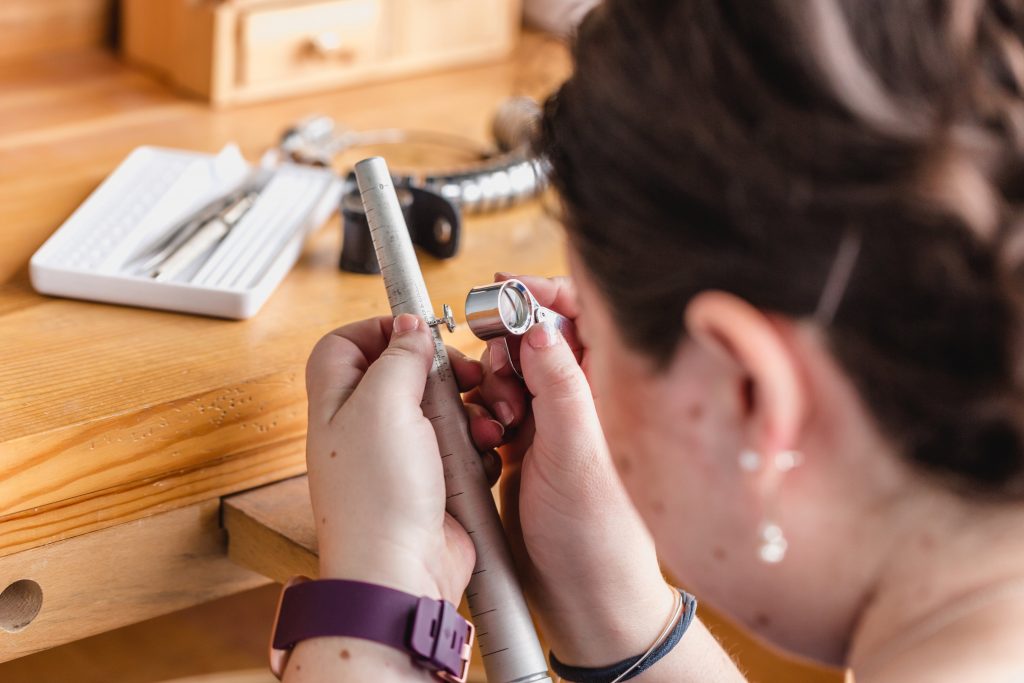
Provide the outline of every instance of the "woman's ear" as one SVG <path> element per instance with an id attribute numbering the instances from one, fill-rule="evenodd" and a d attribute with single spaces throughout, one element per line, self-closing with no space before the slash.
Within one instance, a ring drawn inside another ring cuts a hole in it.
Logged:
<path id="1" fill-rule="evenodd" d="M 737 296 L 719 291 L 707 291 L 699 294 L 690 301 L 685 312 L 685 325 L 688 333 L 695 342 L 736 366 L 742 383 L 737 388 L 749 447 L 767 457 L 773 458 L 780 452 L 797 449 L 807 407 L 806 387 L 800 371 L 800 366 L 784 333 L 767 315 Z"/>

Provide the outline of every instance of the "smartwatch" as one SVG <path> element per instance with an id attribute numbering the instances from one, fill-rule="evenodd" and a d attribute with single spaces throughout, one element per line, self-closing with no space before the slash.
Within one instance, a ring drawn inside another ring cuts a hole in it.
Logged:
<path id="1" fill-rule="evenodd" d="M 286 584 L 279 601 L 270 646 L 270 667 L 275 676 L 282 678 L 291 650 L 302 640 L 319 637 L 353 637 L 380 643 L 408 653 L 415 664 L 432 672 L 438 680 L 454 683 L 465 683 L 475 631 L 473 625 L 461 616 L 450 602 L 412 595 L 375 584 L 346 580 L 311 580 L 305 577 L 295 577 Z"/>

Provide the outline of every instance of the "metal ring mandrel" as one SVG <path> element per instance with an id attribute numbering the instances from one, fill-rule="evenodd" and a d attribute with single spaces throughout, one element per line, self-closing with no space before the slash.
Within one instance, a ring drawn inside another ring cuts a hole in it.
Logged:
<path id="1" fill-rule="evenodd" d="M 356 190 L 343 195 L 341 202 L 341 209 L 343 232 L 342 247 L 339 262 L 339 269 L 350 272 L 368 274 L 379 274 L 380 269 L 371 236 L 367 219 L 361 198 Z M 396 191 L 403 216 L 408 224 L 412 224 L 411 209 L 413 201 L 412 194 L 407 190 L 399 188 Z"/>
<path id="2" fill-rule="evenodd" d="M 421 408 L 433 428 L 444 474 L 447 509 L 470 534 L 477 552 L 475 570 L 469 581 L 467 600 L 478 631 L 487 678 L 491 681 L 517 681 L 521 683 L 549 681 L 548 668 L 516 574 L 511 552 L 475 445 L 470 435 L 468 419 L 445 345 L 438 335 L 434 334 L 434 368 L 426 378 Z M 355 171 L 371 234 L 379 259 L 392 315 L 408 313 L 428 317 L 433 309 L 394 187 L 394 182 L 383 159 L 373 158 L 356 163 Z"/>

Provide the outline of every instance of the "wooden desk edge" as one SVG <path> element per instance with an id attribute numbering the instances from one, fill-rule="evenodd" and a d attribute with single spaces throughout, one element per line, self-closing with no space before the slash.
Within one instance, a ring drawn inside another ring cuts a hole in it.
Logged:
<path id="1" fill-rule="evenodd" d="M 2 627 L 24 622 L 32 607 L 9 596 L 0 596 L 0 661 L 5 661 L 263 585 L 269 582 L 265 576 L 243 568 L 228 560 L 226 535 L 220 524 L 220 500 L 213 499 L 0 558 L 0 589 L 22 580 L 35 582 L 41 590 L 41 608 L 25 627 L 12 633 Z"/>

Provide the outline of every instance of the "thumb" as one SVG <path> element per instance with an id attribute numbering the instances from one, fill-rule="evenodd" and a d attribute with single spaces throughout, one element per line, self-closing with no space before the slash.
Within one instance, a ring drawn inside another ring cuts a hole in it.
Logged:
<path id="1" fill-rule="evenodd" d="M 576 501 L 587 500 L 590 495 L 603 499 L 618 489 L 617 476 L 609 455 L 588 382 L 572 348 L 557 326 L 549 321 L 535 327 L 528 332 L 521 347 L 521 363 L 525 381 L 533 397 L 532 412 L 536 430 L 530 457 L 535 457 L 540 467 L 545 468 L 547 482 L 561 491 L 564 500 Z M 573 515 L 578 510 L 574 502 Z"/>
<path id="2" fill-rule="evenodd" d="M 399 408 L 410 405 L 418 408 L 423 398 L 427 377 L 433 364 L 434 346 L 432 330 L 422 319 L 410 314 L 402 314 L 395 318 L 392 333 L 387 347 L 370 367 L 359 387 L 360 392 L 371 400 L 385 403 L 391 408 Z"/>
<path id="3" fill-rule="evenodd" d="M 520 353 L 524 379 L 530 392 L 534 396 L 533 407 L 538 433 L 548 434 L 563 433 L 586 433 L 599 427 L 590 388 L 573 349 L 552 320 L 532 328 L 525 336 Z"/>

